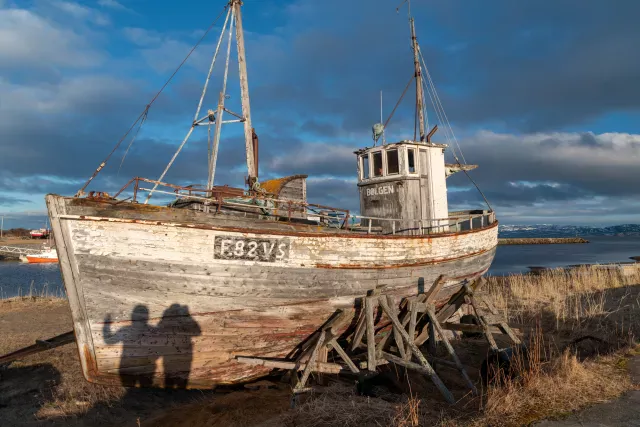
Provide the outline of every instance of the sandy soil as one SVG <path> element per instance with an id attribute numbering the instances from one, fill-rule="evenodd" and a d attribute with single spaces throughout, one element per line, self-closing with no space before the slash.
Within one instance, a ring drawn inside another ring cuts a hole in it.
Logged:
<path id="1" fill-rule="evenodd" d="M 33 239 L 11 238 L 4 238 L 0 241 L 0 245 L 12 246 L 35 245 L 40 245 L 47 242 L 47 239 Z"/>
<path id="2" fill-rule="evenodd" d="M 0 426 L 153 426 L 196 426 L 203 427 L 300 425 L 297 418 L 290 418 L 294 422 L 283 423 L 289 413 L 290 391 L 288 385 L 272 383 L 270 389 L 250 390 L 241 387 L 212 391 L 176 391 L 127 389 L 120 387 L 106 387 L 90 384 L 83 378 L 75 345 L 72 344 L 31 356 L 0 369 Z M 55 299 L 0 300 L 0 355 L 34 343 L 35 339 L 46 339 L 71 330 L 72 324 L 67 301 Z M 390 412 L 399 395 L 420 392 L 428 418 L 437 421 L 446 405 L 430 381 L 422 377 L 409 380 L 391 367 L 385 375 L 380 375 L 370 386 L 375 389 L 379 398 L 370 400 L 379 406 L 389 402 Z M 452 342 L 474 381 L 479 377 L 478 369 L 488 350 L 483 338 L 458 340 Z M 623 317 L 636 326 L 634 312 L 623 311 L 622 302 L 631 302 L 630 311 L 640 302 L 640 286 L 613 290 L 607 299 L 615 304 L 604 318 L 609 321 L 614 315 Z M 638 425 L 637 409 L 638 395 L 633 392 L 602 409 L 603 413 L 617 414 L 623 425 Z M 440 376 L 457 398 L 464 402 L 456 407 L 463 420 L 478 408 L 464 404 L 465 384 L 457 372 L 443 367 L 438 369 Z M 594 409 L 588 409 L 574 417 L 549 426 L 574 426 L 567 423 L 584 421 Z M 345 397 L 344 402 L 358 401 L 366 408 L 369 401 L 366 397 Z M 599 349 L 586 347 L 576 349 L 578 353 L 592 354 Z M 571 338 L 555 336 L 561 341 Z M 372 424 L 362 423 L 357 425 L 376 425 L 377 421 Z M 353 382 L 344 386 L 353 388 Z"/>
<path id="3" fill-rule="evenodd" d="M 18 426 L 114 426 L 142 424 L 166 412 L 171 412 L 177 407 L 206 399 L 216 401 L 211 398 L 219 393 L 197 391 L 129 390 L 119 387 L 105 387 L 93 385 L 87 382 L 82 375 L 76 346 L 72 344 L 31 356 L 0 369 L 0 423 L 1 427 Z M 46 339 L 73 329 L 67 301 L 56 299 L 20 300 L 0 301 L 0 355 L 33 344 L 36 339 Z"/>

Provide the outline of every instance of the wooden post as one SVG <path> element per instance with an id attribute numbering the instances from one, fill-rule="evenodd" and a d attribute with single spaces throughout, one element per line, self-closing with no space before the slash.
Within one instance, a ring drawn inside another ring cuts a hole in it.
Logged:
<path id="1" fill-rule="evenodd" d="M 364 334 L 366 330 L 366 300 L 362 298 L 362 312 L 359 320 L 357 324 L 352 343 L 351 347 L 351 351 L 355 351 L 360 344 Z"/>
<path id="2" fill-rule="evenodd" d="M 453 396 L 438 376 L 424 356 L 413 342 L 413 338 L 409 336 L 402 326 L 399 320 L 393 313 L 384 299 L 380 299 L 379 302 L 382 308 L 392 322 L 395 328 L 397 328 L 406 342 L 409 346 L 411 351 L 420 362 L 422 366 L 420 370 L 429 375 L 432 381 L 440 391 L 447 401 L 452 404 L 455 403 Z M 408 367 L 412 367 L 413 363 L 394 356 L 394 362 Z M 391 356 L 385 353 L 385 357 Z"/>
<path id="3" fill-rule="evenodd" d="M 440 275 L 435 281 L 432 285 L 430 289 L 426 292 L 426 298 L 425 303 L 428 304 L 434 302 L 437 295 L 444 285 L 445 281 L 445 277 L 444 275 Z"/>
<path id="4" fill-rule="evenodd" d="M 393 327 L 394 340 L 402 358 L 406 360 L 406 352 L 403 340 L 402 341 L 402 336 L 399 330 L 395 327 Z M 387 302 L 393 312 L 393 314 L 397 316 L 397 311 L 395 302 L 393 297 L 387 294 Z"/>
<path id="5" fill-rule="evenodd" d="M 242 2 L 239 0 L 231 0 L 236 22 L 236 34 L 239 72 L 241 92 L 242 112 L 244 123 L 245 142 L 246 152 L 246 159 L 249 178 L 257 178 L 258 174 L 255 163 L 255 156 L 253 150 L 253 131 L 251 118 L 246 60 L 243 30 L 243 25 L 241 11 L 241 6 Z"/>
<path id="6" fill-rule="evenodd" d="M 470 389 L 474 395 L 477 395 L 477 390 L 467 373 L 456 353 L 445 334 L 438 321 L 434 311 L 434 307 L 431 305 L 427 307 L 427 314 L 429 318 L 430 323 L 440 336 L 446 348 L 464 379 Z M 435 332 L 434 337 L 435 339 Z"/>
<path id="7" fill-rule="evenodd" d="M 406 344 L 405 355 L 404 360 L 411 360 L 411 351 L 410 344 L 413 343 L 415 336 L 415 330 L 417 322 L 417 310 L 415 298 L 411 298 L 408 303 L 409 305 L 409 313 L 410 317 L 409 321 L 408 336 L 410 337 L 411 343 L 407 342 Z"/>
<path id="8" fill-rule="evenodd" d="M 368 365 L 367 369 L 370 371 L 376 371 L 376 359 L 374 319 L 373 310 L 378 301 L 377 297 L 367 296 L 365 300 L 366 327 L 367 341 L 367 357 Z M 380 302 L 384 301 L 382 298 Z"/>
<path id="9" fill-rule="evenodd" d="M 473 294 L 468 284 L 465 284 L 464 286 L 467 293 L 466 297 L 471 305 L 479 322 L 483 329 L 486 338 L 492 350 L 497 351 L 499 350 L 492 333 L 484 319 L 482 317 L 478 309 L 474 299 Z"/>
<path id="10" fill-rule="evenodd" d="M 353 373 L 358 373 L 360 372 L 358 368 L 344 350 L 338 343 L 335 338 L 330 341 L 328 345 L 334 348 L 339 355 L 347 365 Z"/>
<path id="11" fill-rule="evenodd" d="M 324 343 L 326 332 L 323 330 L 320 334 L 312 353 L 309 359 L 306 364 L 302 377 L 295 386 L 294 391 L 299 391 L 303 389 L 311 373 L 312 369 L 316 362 L 317 357 L 321 347 Z"/>

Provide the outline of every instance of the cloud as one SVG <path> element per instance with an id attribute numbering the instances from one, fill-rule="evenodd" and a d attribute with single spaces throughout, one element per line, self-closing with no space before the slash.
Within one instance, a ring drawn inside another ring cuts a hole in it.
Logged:
<path id="1" fill-rule="evenodd" d="M 500 0 L 481 6 L 455 1 L 413 5 L 419 41 L 468 161 L 481 166 L 471 173 L 500 215 L 511 219 L 558 218 L 580 211 L 611 218 L 626 218 L 639 210 L 636 205 L 640 139 L 636 130 L 603 133 L 579 132 L 597 119 L 640 108 L 639 86 L 634 79 L 640 72 L 633 44 L 640 36 L 632 17 L 637 4 L 621 0 L 615 9 L 601 5 L 577 10 L 570 2 L 562 0 L 553 6 L 528 0 L 514 4 Z M 180 29 L 179 21 L 147 30 L 145 19 L 115 13 L 125 6 L 112 0 L 101 0 L 99 11 L 75 2 L 38 2 L 32 8 L 0 8 L 0 194 L 16 188 L 11 197 L 28 200 L 50 191 L 72 195 L 93 171 L 202 34 Z M 372 7 L 369 1 L 294 0 L 283 6 L 273 0 L 246 8 L 245 23 L 253 122 L 260 139 L 261 179 L 300 173 L 309 174 L 309 200 L 322 204 L 358 210 L 354 150 L 371 144 L 371 125 L 380 120 L 380 89 L 384 95 L 383 111 L 386 119 L 413 72 L 405 11 L 395 15 L 393 6 Z M 119 162 L 129 141 L 125 141 L 90 189 L 117 190 L 130 176 L 158 177 L 189 128 L 218 34 L 215 29 L 150 110 L 149 116 L 118 175 Z M 241 125 L 224 125 L 216 182 L 243 186 L 245 156 Z M 207 177 L 207 131 L 199 127 L 165 180 L 178 183 L 202 182 Z M 411 85 L 387 130 L 388 142 L 414 136 L 414 94 Z M 481 207 L 482 199 L 461 173 L 448 179 L 451 206 Z M 240 112 L 236 65 L 232 59 L 227 108 Z M 213 79 L 203 108 L 215 108 L 221 79 Z M 222 54 L 214 73 L 222 74 Z"/>
<path id="2" fill-rule="evenodd" d="M 0 195 L 0 206 L 7 206 L 19 204 L 25 204 L 32 203 L 28 200 L 20 198 L 4 195 Z"/>
<path id="3" fill-rule="evenodd" d="M 70 15 L 74 18 L 88 21 L 99 26 L 108 26 L 111 22 L 108 16 L 94 9 L 73 2 L 61 1 L 52 1 L 51 4 L 65 13 Z"/>
<path id="4" fill-rule="evenodd" d="M 98 0 L 98 5 L 102 6 L 103 7 L 112 9 L 122 11 L 132 12 L 132 10 L 115 0 Z"/>
<path id="5" fill-rule="evenodd" d="M 69 28 L 63 28 L 30 11 L 22 9 L 0 9 L 0 69 L 17 69 L 34 67 L 47 68 L 54 66 L 79 68 L 96 66 L 101 63 L 103 56 L 99 53 L 91 49 L 90 45 L 86 39 Z"/>
<path id="6" fill-rule="evenodd" d="M 152 31 L 141 28 L 133 27 L 125 27 L 122 31 L 126 38 L 136 45 L 142 46 L 155 45 L 160 43 L 163 39 L 162 35 L 156 31 Z"/>

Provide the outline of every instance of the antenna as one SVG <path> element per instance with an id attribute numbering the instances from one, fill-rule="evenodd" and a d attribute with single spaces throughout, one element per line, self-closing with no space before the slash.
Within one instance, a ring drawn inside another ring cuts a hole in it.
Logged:
<path id="1" fill-rule="evenodd" d="M 383 123 L 383 93 L 381 89 L 380 94 L 380 123 Z M 383 130 L 382 136 L 382 140 L 383 144 L 381 145 L 386 145 L 386 140 L 385 135 Z"/>

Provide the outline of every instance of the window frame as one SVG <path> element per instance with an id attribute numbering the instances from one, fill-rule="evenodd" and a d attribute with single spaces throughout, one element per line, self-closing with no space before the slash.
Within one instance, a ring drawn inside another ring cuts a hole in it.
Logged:
<path id="1" fill-rule="evenodd" d="M 359 155 L 360 169 L 360 179 L 362 180 L 366 180 L 371 179 L 371 164 L 370 153 L 366 153 L 366 154 Z M 366 160 L 366 173 L 365 170 L 365 158 Z"/>
<path id="2" fill-rule="evenodd" d="M 400 157 L 400 148 L 398 147 L 394 147 L 396 148 L 385 149 L 385 157 L 384 155 L 385 160 L 384 165 L 386 168 L 386 172 L 385 176 L 400 175 L 401 175 L 401 169 L 400 164 L 401 166 Z M 391 173 L 389 170 L 389 158 L 388 153 L 395 150 L 396 154 L 397 168 L 397 172 Z"/>
<path id="3" fill-rule="evenodd" d="M 379 149 L 381 150 L 370 151 L 370 162 L 371 172 L 370 178 L 380 178 L 386 176 L 385 158 L 386 158 L 385 154 L 385 150 Z M 380 154 L 382 170 L 380 175 L 376 175 L 375 165 L 375 161 L 374 159 L 376 154 Z"/>
<path id="4" fill-rule="evenodd" d="M 415 147 L 407 147 L 406 150 L 406 172 L 411 175 L 419 175 L 419 171 L 420 171 L 419 167 L 418 158 L 418 149 Z M 410 169 L 409 155 L 409 151 L 413 152 L 414 168 L 413 173 Z"/>

